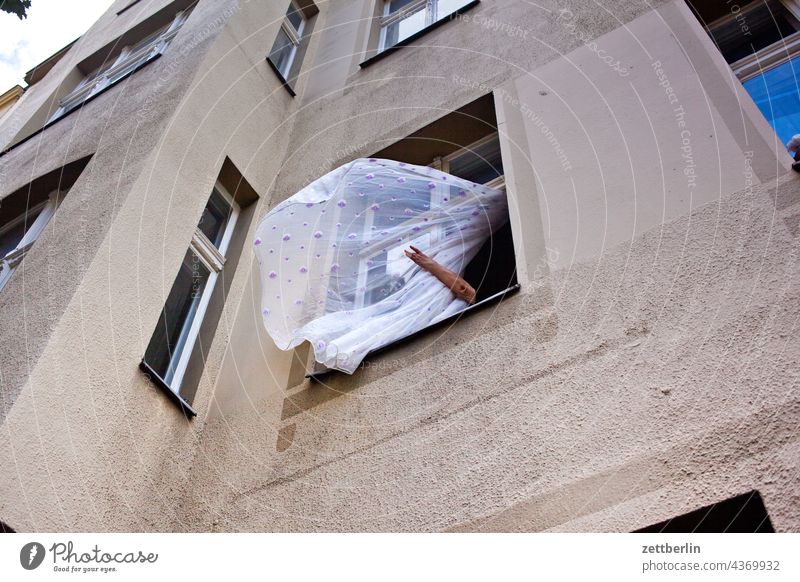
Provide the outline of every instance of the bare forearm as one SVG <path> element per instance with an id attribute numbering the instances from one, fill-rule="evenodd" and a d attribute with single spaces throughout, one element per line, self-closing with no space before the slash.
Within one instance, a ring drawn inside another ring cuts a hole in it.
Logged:
<path id="1" fill-rule="evenodd" d="M 469 304 L 474 304 L 476 293 L 473 287 L 465 280 L 455 273 L 443 267 L 440 264 L 436 263 L 427 270 L 446 286 L 456 295 Z"/>

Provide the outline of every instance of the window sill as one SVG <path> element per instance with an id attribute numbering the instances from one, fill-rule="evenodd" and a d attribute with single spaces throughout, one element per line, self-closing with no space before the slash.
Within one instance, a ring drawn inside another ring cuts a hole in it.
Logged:
<path id="1" fill-rule="evenodd" d="M 293 97 L 297 96 L 295 92 L 287 80 L 285 79 L 283 75 L 268 56 L 266 60 L 270 67 L 278 78 L 283 86 L 289 93 Z"/>
<path id="2" fill-rule="evenodd" d="M 119 15 L 125 12 L 140 2 L 140 0 L 135 0 L 130 3 L 117 12 L 116 14 Z"/>
<path id="3" fill-rule="evenodd" d="M 60 121 L 66 118 L 76 111 L 80 111 L 86 104 L 118 85 L 126 79 L 159 58 L 162 53 L 158 53 L 132 70 L 121 77 L 115 82 L 105 87 L 85 100 L 79 105 L 55 119 L 47 122 L 44 126 L 17 142 L 9 146 L 4 150 L 0 152 L 0 158 L 17 147 L 25 143 Z"/>
<path id="4" fill-rule="evenodd" d="M 422 334 L 432 330 L 452 324 L 460 318 L 467 315 L 499 302 L 506 297 L 514 294 L 520 290 L 520 284 L 516 283 L 508 288 L 493 295 L 446 318 L 404 337 L 372 351 L 368 353 L 364 360 L 366 362 L 368 357 L 378 355 L 385 351 L 392 349 L 404 343 L 412 341 Z M 331 369 L 313 374 L 309 374 L 304 377 L 318 382 L 321 378 L 338 371 Z"/>
<path id="5" fill-rule="evenodd" d="M 426 34 L 450 21 L 479 4 L 480 0 L 474 0 L 456 10 L 449 15 L 433 23 L 394 45 L 383 50 L 368 58 L 358 65 L 362 69 L 388 56 L 394 52 L 412 43 Z"/>
<path id="6" fill-rule="evenodd" d="M 144 372 L 150 381 L 161 389 L 183 412 L 188 420 L 197 416 L 196 412 L 186 400 L 172 390 L 166 382 L 161 378 L 159 374 L 155 371 L 143 360 L 139 364 L 139 369 Z"/>

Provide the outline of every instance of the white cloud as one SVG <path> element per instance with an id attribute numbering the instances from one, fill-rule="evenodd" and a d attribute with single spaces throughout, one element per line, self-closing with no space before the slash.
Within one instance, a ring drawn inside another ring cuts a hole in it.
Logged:
<path id="1" fill-rule="evenodd" d="M 26 72 L 83 34 L 106 10 L 114 0 L 32 0 L 32 5 L 28 12 L 28 19 L 19 20 L 15 15 L 0 12 L 0 95 L 17 83 L 24 86 L 23 77 Z"/>

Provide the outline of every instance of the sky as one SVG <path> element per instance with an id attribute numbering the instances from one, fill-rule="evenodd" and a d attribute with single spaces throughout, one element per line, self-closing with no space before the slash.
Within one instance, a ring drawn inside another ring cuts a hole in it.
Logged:
<path id="1" fill-rule="evenodd" d="M 23 79 L 26 72 L 74 40 L 86 31 L 113 2 L 113 0 L 32 0 L 27 19 L 19 20 L 17 16 L 0 11 L 0 95 L 17 84 L 25 86 Z"/>

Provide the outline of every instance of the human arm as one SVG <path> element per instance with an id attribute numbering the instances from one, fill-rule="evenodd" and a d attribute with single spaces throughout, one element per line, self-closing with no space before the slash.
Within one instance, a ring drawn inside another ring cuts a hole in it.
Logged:
<path id="1" fill-rule="evenodd" d="M 425 254 L 414 246 L 410 246 L 411 251 L 406 250 L 405 253 L 408 258 L 423 269 L 429 272 L 453 292 L 457 296 L 466 302 L 471 305 L 475 303 L 476 293 L 475 289 L 465 280 L 455 273 L 447 269 Z"/>

